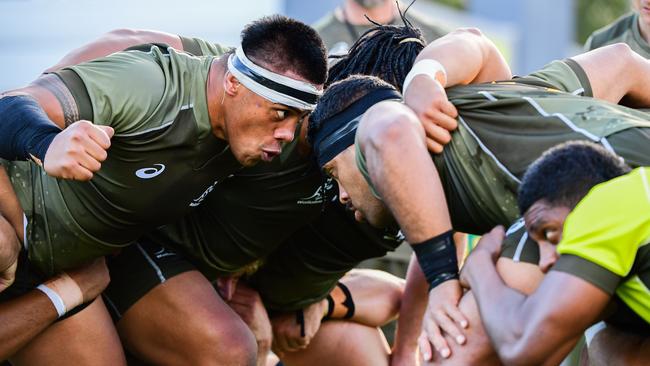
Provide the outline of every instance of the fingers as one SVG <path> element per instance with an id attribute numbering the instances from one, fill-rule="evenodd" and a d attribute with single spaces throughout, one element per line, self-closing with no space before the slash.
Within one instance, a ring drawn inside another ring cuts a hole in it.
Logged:
<path id="1" fill-rule="evenodd" d="M 433 351 L 430 343 L 426 335 L 426 333 L 422 333 L 418 339 L 418 344 L 420 352 L 425 362 L 426 361 L 432 361 L 433 355 Z"/>
<path id="2" fill-rule="evenodd" d="M 448 334 L 460 345 L 464 344 L 467 340 L 458 326 L 450 317 L 446 311 L 441 309 L 441 310 L 435 312 L 434 315 L 435 322 L 437 323 L 442 331 Z"/>
<path id="3" fill-rule="evenodd" d="M 451 135 L 449 131 L 428 120 L 423 122 L 423 126 L 427 137 L 442 145 L 449 143 L 451 139 Z"/>
<path id="4" fill-rule="evenodd" d="M 426 343 L 432 344 L 435 350 L 440 353 L 443 358 L 447 358 L 451 356 L 451 351 L 446 340 L 443 336 L 440 330 L 437 325 L 430 322 L 425 321 Z M 432 360 L 432 353 L 430 353 L 430 357 L 428 360 Z"/>
<path id="5" fill-rule="evenodd" d="M 111 127 L 105 126 L 92 125 L 87 131 L 88 136 L 100 147 L 104 150 L 106 150 L 110 147 L 111 143 L 111 138 L 113 135 L 114 131 Z"/>
<path id="6" fill-rule="evenodd" d="M 446 307 L 447 315 L 456 323 L 454 324 L 458 324 L 464 329 L 468 328 L 469 324 L 468 320 L 466 318 L 459 309 L 458 307 L 449 305 L 447 306 Z M 463 342 L 458 344 L 465 344 L 464 340 Z"/>

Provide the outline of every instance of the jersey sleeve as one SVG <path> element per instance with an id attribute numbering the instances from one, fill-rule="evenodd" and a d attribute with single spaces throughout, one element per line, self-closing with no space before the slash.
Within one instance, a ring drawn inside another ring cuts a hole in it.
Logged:
<path id="1" fill-rule="evenodd" d="M 502 247 L 500 257 L 509 258 L 516 262 L 522 262 L 537 265 L 539 262 L 539 248 L 537 243 L 529 237 L 523 219 L 519 219 L 514 223 L 513 223 L 507 231 Z"/>
<path id="2" fill-rule="evenodd" d="M 166 84 L 165 76 L 162 70 L 151 57 L 143 57 L 145 53 L 136 51 L 114 53 L 109 56 L 68 68 L 56 73 L 61 78 L 73 95 L 79 107 L 81 118 L 89 120 L 96 124 L 114 127 L 116 134 L 133 132 L 145 127 L 149 116 L 159 107 Z"/>
<path id="3" fill-rule="evenodd" d="M 522 84 L 539 85 L 548 86 L 558 90 L 573 94 L 592 97 L 593 93 L 589 80 L 583 68 L 574 60 L 569 58 L 561 61 L 557 60 L 550 63 L 545 66 L 540 70 L 532 73 L 524 77 L 516 77 L 514 81 Z"/>
<path id="4" fill-rule="evenodd" d="M 643 168 L 632 173 L 597 186 L 581 201 L 567 218 L 564 227 L 563 238 L 557 249 L 561 257 L 552 269 L 572 274 L 597 286 L 609 294 L 613 294 L 621 279 L 629 274 L 634 263 L 639 246 L 648 240 L 650 233 L 650 199 L 647 186 L 642 179 Z"/>
<path id="5" fill-rule="evenodd" d="M 226 53 L 230 49 L 218 44 L 209 42 L 199 38 L 187 37 L 183 36 L 179 36 L 181 40 L 183 47 L 184 51 L 196 56 L 220 56 Z"/>

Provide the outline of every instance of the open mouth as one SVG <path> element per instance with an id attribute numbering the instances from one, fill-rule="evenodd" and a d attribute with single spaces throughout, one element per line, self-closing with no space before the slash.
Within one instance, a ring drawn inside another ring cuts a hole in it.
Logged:
<path id="1" fill-rule="evenodd" d="M 275 150 L 267 149 L 263 149 L 262 152 L 261 159 L 266 162 L 269 162 L 273 160 L 276 156 L 280 155 L 281 151 L 282 150 Z"/>

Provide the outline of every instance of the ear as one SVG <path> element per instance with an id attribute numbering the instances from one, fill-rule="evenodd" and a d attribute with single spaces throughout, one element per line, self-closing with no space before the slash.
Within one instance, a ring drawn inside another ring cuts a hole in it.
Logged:
<path id="1" fill-rule="evenodd" d="M 224 85 L 225 93 L 229 95 L 230 96 L 234 96 L 238 94 L 239 88 L 241 84 L 237 78 L 232 74 L 232 73 L 228 72 L 225 74 L 225 78 Z"/>

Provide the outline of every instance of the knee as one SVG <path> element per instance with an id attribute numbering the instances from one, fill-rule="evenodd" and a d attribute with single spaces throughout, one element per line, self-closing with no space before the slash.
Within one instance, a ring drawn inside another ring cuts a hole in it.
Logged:
<path id="1" fill-rule="evenodd" d="M 200 365 L 255 365 L 257 356 L 257 346 L 254 335 L 242 321 L 241 324 L 231 324 L 226 327 L 218 327 L 213 324 L 205 324 L 201 326 L 199 333 L 192 337 L 194 345 L 188 353 L 188 360 L 187 364 Z"/>

